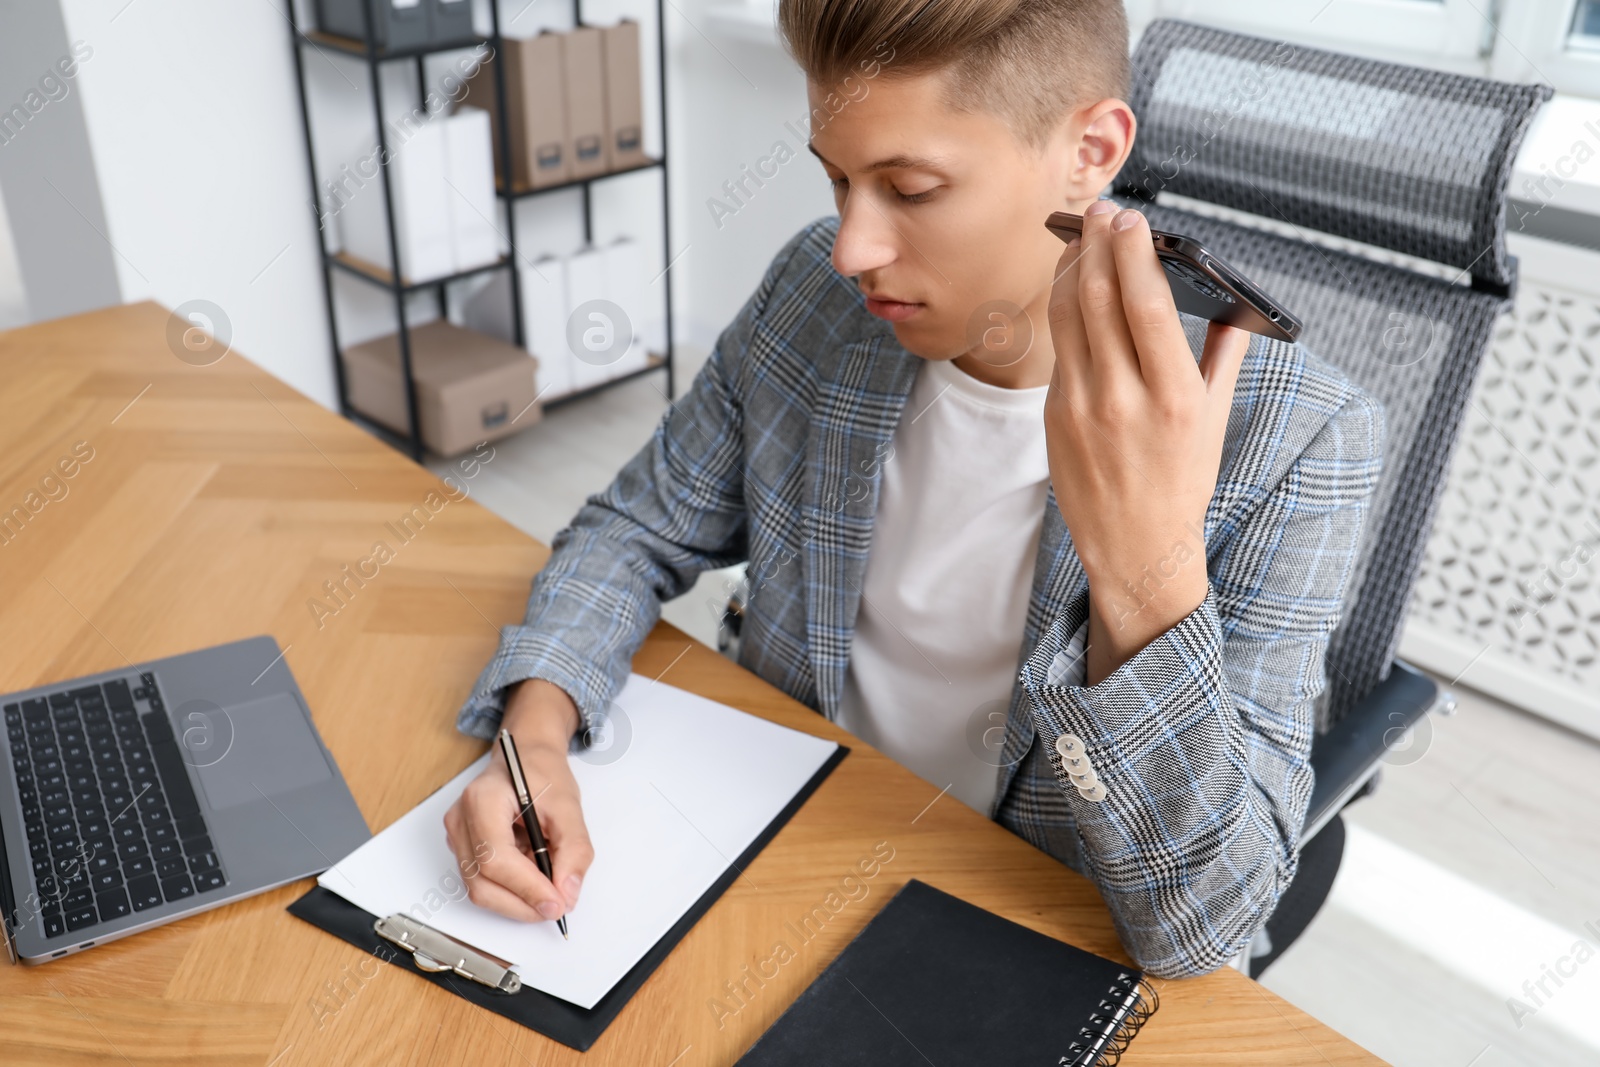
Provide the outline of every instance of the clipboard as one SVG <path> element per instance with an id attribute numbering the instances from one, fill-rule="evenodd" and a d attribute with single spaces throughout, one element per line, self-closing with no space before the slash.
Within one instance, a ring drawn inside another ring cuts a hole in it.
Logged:
<path id="1" fill-rule="evenodd" d="M 591 1047 L 678 943 L 793 816 L 851 750 L 840 744 L 789 802 L 711 886 L 595 1006 L 588 1010 L 524 984 L 514 993 L 503 992 L 448 969 L 431 971 L 418 964 L 416 955 L 377 933 L 377 917 L 318 884 L 287 907 L 289 913 L 395 966 L 400 967 L 475 1004 L 581 1052 Z M 471 946 L 460 946 L 492 959 Z"/>

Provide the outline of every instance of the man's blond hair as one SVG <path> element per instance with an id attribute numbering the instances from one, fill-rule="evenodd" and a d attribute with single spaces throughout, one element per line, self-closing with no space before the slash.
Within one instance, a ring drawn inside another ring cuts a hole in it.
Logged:
<path id="1" fill-rule="evenodd" d="M 1004 118 L 1021 140 L 1038 148 L 1069 111 L 1108 97 L 1126 100 L 1129 89 L 1129 35 L 1123 0 L 779 0 L 778 25 L 788 51 L 811 80 L 829 89 L 862 72 L 889 77 L 943 71 L 947 73 L 946 102 L 957 111 L 981 108 Z"/>

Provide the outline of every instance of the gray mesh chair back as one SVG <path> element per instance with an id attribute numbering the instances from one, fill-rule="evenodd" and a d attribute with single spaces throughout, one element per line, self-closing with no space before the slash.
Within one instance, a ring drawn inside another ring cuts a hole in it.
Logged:
<path id="1" fill-rule="evenodd" d="M 1359 58 L 1169 19 L 1149 25 L 1135 53 L 1131 106 L 1138 122 L 1135 148 L 1112 185 L 1112 198 L 1146 212 L 1153 227 L 1190 235 L 1236 267 L 1303 320 L 1302 346 L 1346 372 L 1384 404 L 1387 428 L 1384 471 L 1369 512 L 1341 623 L 1331 639 L 1317 725 L 1325 733 L 1387 678 L 1462 416 L 1496 316 L 1510 305 L 1517 265 L 1505 248 L 1504 201 L 1514 154 L 1535 109 L 1554 92 L 1547 84 L 1518 85 Z M 1308 230 L 1404 255 L 1341 252 L 1303 238 Z M 1227 221 L 1206 204 L 1248 213 L 1271 226 Z M 1417 269 L 1404 256 L 1440 266 Z M 1172 202 L 1168 193 L 1202 203 Z"/>

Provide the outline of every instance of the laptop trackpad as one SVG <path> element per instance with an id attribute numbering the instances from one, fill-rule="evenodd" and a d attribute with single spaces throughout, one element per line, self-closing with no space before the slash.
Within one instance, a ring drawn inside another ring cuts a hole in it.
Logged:
<path id="1" fill-rule="evenodd" d="M 219 810 L 308 786 L 332 777 L 328 764 L 297 701 L 288 693 L 279 693 L 229 707 L 213 726 L 219 734 L 231 731 L 231 739 L 221 738 L 227 746 L 220 756 L 199 756 L 196 748 L 184 753 L 185 759 L 196 767 L 205 795 L 212 808 Z M 177 708 L 175 730 L 182 739 L 187 725 L 183 707 Z"/>

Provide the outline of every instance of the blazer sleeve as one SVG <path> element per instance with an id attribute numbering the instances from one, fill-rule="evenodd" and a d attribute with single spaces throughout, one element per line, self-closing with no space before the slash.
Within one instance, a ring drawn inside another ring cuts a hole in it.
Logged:
<path id="1" fill-rule="evenodd" d="M 1297 871 L 1300 835 L 1314 780 L 1309 760 L 1327 645 L 1337 626 L 1369 499 L 1382 464 L 1383 410 L 1365 394 L 1355 390 L 1313 439 L 1279 484 L 1217 551 L 1202 604 L 1094 686 L 1083 686 L 1090 591 L 1077 595 L 1041 638 L 1019 671 L 1038 733 L 1078 828 L 1082 868 L 1102 892 L 1124 945 L 1143 969 L 1165 978 L 1209 973 L 1239 954 L 1266 920 Z M 1063 751 L 1080 747 L 1094 775 L 1071 779 Z"/>
<path id="2" fill-rule="evenodd" d="M 733 565 L 745 559 L 747 526 L 743 488 L 743 414 L 737 387 L 739 369 L 789 259 L 804 234 L 780 252 L 757 288 L 719 340 L 685 395 L 667 411 L 648 443 L 626 463 L 606 490 L 590 497 L 567 526 L 552 539 L 552 555 L 533 580 L 523 623 L 502 627 L 499 645 L 457 715 L 457 728 L 468 735 L 490 739 L 498 729 L 508 686 L 533 677 L 551 681 L 574 698 L 587 732 L 600 726 L 600 715 L 625 683 L 633 656 L 660 615 L 661 602 L 687 592 L 702 571 Z"/>

